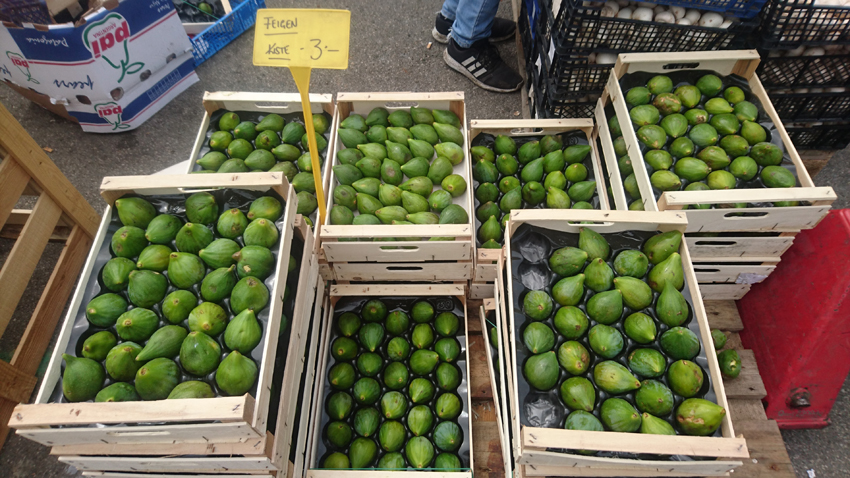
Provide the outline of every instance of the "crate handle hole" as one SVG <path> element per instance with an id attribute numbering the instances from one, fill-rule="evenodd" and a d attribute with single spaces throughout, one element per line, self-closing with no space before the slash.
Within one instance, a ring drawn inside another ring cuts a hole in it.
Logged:
<path id="1" fill-rule="evenodd" d="M 691 69 L 695 69 L 699 67 L 701 63 L 695 62 L 691 63 L 677 63 L 665 64 L 662 68 L 666 70 Z"/>
<path id="2" fill-rule="evenodd" d="M 419 266 L 388 266 L 386 269 L 389 271 L 419 271 L 423 270 L 423 267 Z"/>
<path id="3" fill-rule="evenodd" d="M 703 246 L 716 246 L 718 247 L 733 246 L 737 244 L 737 241 L 696 241 L 694 245 Z"/>
<path id="4" fill-rule="evenodd" d="M 742 219 L 751 218 L 764 217 L 768 216 L 769 212 L 731 212 L 724 215 L 724 218 L 735 219 Z"/>
<path id="5" fill-rule="evenodd" d="M 720 272 L 720 270 L 718 269 L 706 269 L 694 268 L 695 273 L 696 272 L 709 273 L 713 273 Z"/>
<path id="6" fill-rule="evenodd" d="M 115 431 L 106 433 L 110 436 L 123 437 L 131 437 L 136 436 L 140 437 L 145 436 L 166 436 L 170 435 L 170 431 L 160 431 L 140 432 L 130 431 L 126 432 Z"/>
<path id="7" fill-rule="evenodd" d="M 404 100 L 399 102 L 386 102 L 385 107 L 389 109 L 390 108 L 398 109 L 403 108 L 418 107 L 418 102 L 410 101 L 405 102 Z"/>
<path id="8" fill-rule="evenodd" d="M 394 252 L 413 252 L 419 250 L 419 246 L 382 246 L 379 248 L 383 251 Z"/>
<path id="9" fill-rule="evenodd" d="M 516 135 L 539 135 L 543 133 L 543 128 L 515 128 L 511 130 L 511 134 Z"/>
<path id="10" fill-rule="evenodd" d="M 289 109 L 289 102 L 257 102 L 253 104 L 259 108 L 274 108 Z"/>

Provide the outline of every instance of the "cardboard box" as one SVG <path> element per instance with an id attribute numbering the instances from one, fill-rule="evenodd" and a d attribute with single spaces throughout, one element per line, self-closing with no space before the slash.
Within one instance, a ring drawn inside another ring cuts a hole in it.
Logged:
<path id="1" fill-rule="evenodd" d="M 191 55 L 191 43 L 186 36 L 171 0 L 110 0 L 101 7 L 90 12 L 75 24 L 18 26 L 7 24 L 0 28 L 0 48 L 7 53 L 0 57 L 0 78 L 49 97 L 52 104 L 61 105 L 78 120 L 85 131 L 100 132 L 116 132 L 135 128 L 177 95 L 197 80 Z"/>

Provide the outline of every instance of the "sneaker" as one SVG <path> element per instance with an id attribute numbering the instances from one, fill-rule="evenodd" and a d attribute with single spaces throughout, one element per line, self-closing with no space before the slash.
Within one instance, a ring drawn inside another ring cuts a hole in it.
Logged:
<path id="1" fill-rule="evenodd" d="M 508 40 L 514 38 L 516 27 L 515 22 L 497 17 L 494 21 L 491 31 L 490 42 L 498 42 Z M 435 24 L 435 26 L 432 30 L 432 36 L 437 41 L 444 44 L 448 43 L 449 37 L 453 24 L 453 20 L 449 20 L 440 13 L 438 13 Z"/>
<path id="2" fill-rule="evenodd" d="M 479 87 L 490 91 L 507 93 L 518 90 L 523 85 L 523 78 L 501 60 L 495 47 L 489 44 L 487 40 L 479 40 L 467 49 L 461 49 L 452 38 L 444 52 L 444 59 L 448 66 L 464 75 Z"/>

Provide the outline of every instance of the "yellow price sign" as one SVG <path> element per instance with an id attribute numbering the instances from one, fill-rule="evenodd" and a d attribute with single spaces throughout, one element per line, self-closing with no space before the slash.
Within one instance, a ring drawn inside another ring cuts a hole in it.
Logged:
<path id="1" fill-rule="evenodd" d="M 320 163 L 309 99 L 309 81 L 312 68 L 329 69 L 348 69 L 350 22 L 350 11 L 344 10 L 316 9 L 259 9 L 257 15 L 255 33 L 253 60 L 254 65 L 261 66 L 286 67 L 290 69 L 301 97 L 310 154 L 319 212 L 319 220 L 315 227 L 325 223 L 326 207 L 322 182 Z"/>
<path id="2" fill-rule="evenodd" d="M 263 66 L 306 67 L 328 69 L 347 69 L 349 51 L 350 11 L 344 10 L 316 9 L 259 9 L 256 22 L 253 61 L 254 65 Z"/>

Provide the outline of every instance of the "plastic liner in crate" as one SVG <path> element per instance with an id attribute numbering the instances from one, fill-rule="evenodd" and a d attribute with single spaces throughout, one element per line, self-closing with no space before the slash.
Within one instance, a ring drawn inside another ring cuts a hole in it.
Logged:
<path id="1" fill-rule="evenodd" d="M 255 24 L 258 9 L 265 8 L 265 0 L 234 0 L 230 3 L 233 7 L 231 12 L 217 21 L 211 26 L 191 39 L 193 46 L 193 54 L 196 66 L 198 66 Z"/>
<path id="2" fill-rule="evenodd" d="M 778 93 L 774 91 L 768 91 L 771 101 L 777 113 L 783 122 L 802 121 L 850 120 L 850 92 L 798 93 Z"/>
<path id="3" fill-rule="evenodd" d="M 768 49 L 791 49 L 804 45 L 850 44 L 850 6 L 836 6 L 818 5 L 816 0 L 770 0 L 765 7 L 761 16 L 763 20 L 760 30 L 761 34 L 761 48 Z"/>
<path id="4" fill-rule="evenodd" d="M 813 125 L 804 123 L 791 123 L 784 126 L 795 147 L 799 150 L 824 150 L 843 149 L 850 144 L 850 122 L 836 122 L 834 123 L 826 123 Z"/>
<path id="5" fill-rule="evenodd" d="M 761 51 L 761 61 L 757 69 L 757 73 L 764 87 L 769 88 L 799 88 L 822 87 L 839 87 L 850 86 L 850 54 L 837 54 L 817 56 L 800 56 L 768 57 L 766 51 Z"/>

